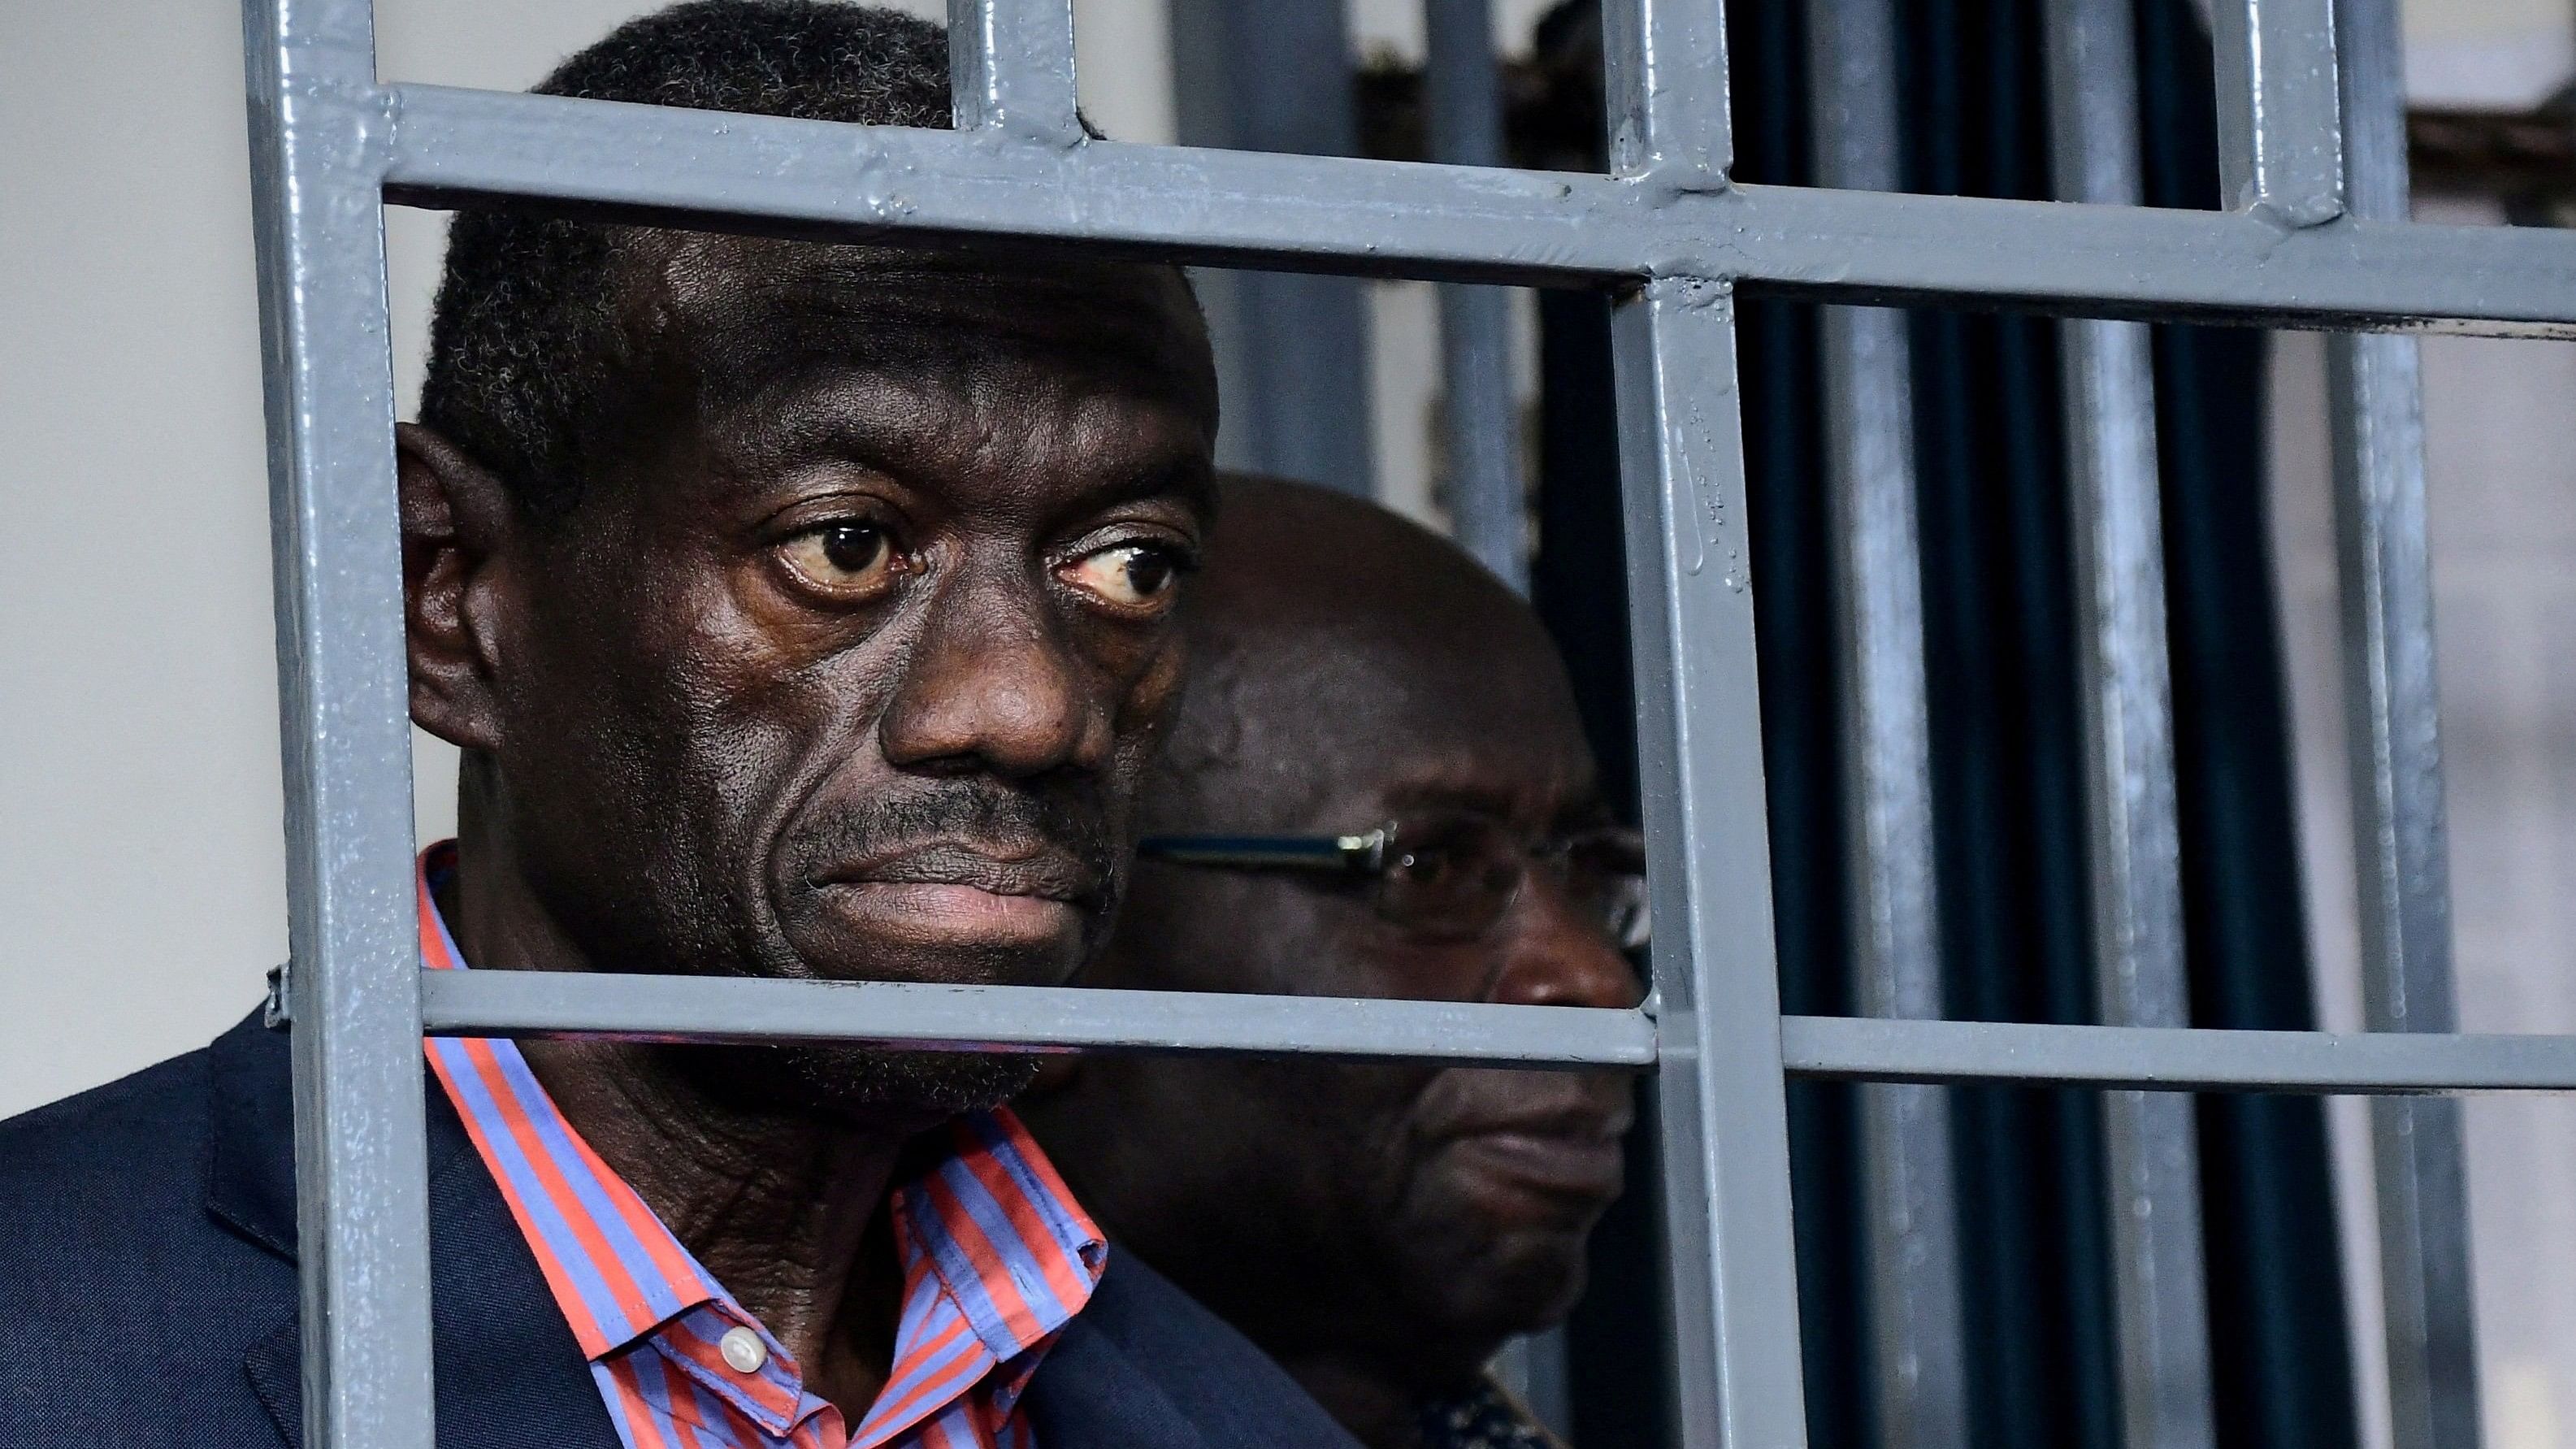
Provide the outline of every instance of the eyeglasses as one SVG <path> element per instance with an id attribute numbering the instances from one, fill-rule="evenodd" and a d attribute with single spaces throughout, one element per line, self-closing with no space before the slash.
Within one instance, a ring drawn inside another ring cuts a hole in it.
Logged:
<path id="1" fill-rule="evenodd" d="M 1378 916 L 1422 937 L 1446 940 L 1481 938 L 1503 920 L 1533 868 L 1542 873 L 1621 950 L 1641 950 L 1650 940 L 1642 838 L 1634 831 L 1609 827 L 1572 832 L 1530 845 L 1492 817 L 1461 813 L 1405 818 L 1353 835 L 1196 834 L 1149 836 L 1137 846 L 1140 856 L 1209 868 L 1310 872 L 1337 875 L 1368 890 Z"/>

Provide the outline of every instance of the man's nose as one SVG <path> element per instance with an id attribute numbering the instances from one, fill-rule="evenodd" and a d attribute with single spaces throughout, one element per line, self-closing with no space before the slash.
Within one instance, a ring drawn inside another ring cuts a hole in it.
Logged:
<path id="1" fill-rule="evenodd" d="M 1506 1004 L 1628 1008 L 1642 1000 L 1642 986 L 1625 956 L 1612 945 L 1603 926 L 1576 906 L 1559 885 L 1535 874 L 1527 881 L 1500 938 L 1503 953 L 1489 999 Z"/>
<path id="2" fill-rule="evenodd" d="M 881 741 L 888 762 L 896 767 L 1026 778 L 1061 768 L 1096 769 L 1106 767 L 1113 744 L 1107 681 L 1077 653 L 1034 582 L 960 578 L 929 602 L 926 623 L 882 718 Z"/>

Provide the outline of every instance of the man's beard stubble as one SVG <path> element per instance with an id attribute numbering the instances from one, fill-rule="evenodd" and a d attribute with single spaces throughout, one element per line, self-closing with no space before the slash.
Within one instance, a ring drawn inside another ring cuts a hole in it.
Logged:
<path id="1" fill-rule="evenodd" d="M 675 1045 L 667 1048 L 672 1069 L 709 1097 L 732 1108 L 764 1115 L 815 1116 L 851 1122 L 932 1122 L 998 1105 L 1028 1088 L 1038 1072 L 1039 1058 L 1026 1052 L 910 1050 L 842 1043 L 790 1043 L 779 1045 Z M 1079 860 L 1100 883 L 1100 900 L 1085 931 L 1085 960 L 1104 937 L 1123 878 L 1113 834 L 1095 798 L 1066 798 L 973 779 L 944 784 L 934 790 L 879 798 L 839 810 L 801 830 L 790 851 L 799 881 L 836 858 L 869 854 L 893 844 L 952 837 L 990 841 L 1011 835 L 1033 836 Z M 962 981 L 1010 981 L 1027 975 L 1003 962 L 984 960 L 953 974 Z"/>
<path id="2" fill-rule="evenodd" d="M 671 1070 L 711 1099 L 731 1109 L 753 1115 L 828 1119 L 852 1125 L 893 1125 L 915 1130 L 966 1112 L 989 1109 L 1024 1091 L 1036 1077 L 1039 1059 L 1026 1053 L 979 1051 L 913 1051 L 833 1043 L 795 1043 L 783 1045 L 672 1045 L 661 1049 Z"/>

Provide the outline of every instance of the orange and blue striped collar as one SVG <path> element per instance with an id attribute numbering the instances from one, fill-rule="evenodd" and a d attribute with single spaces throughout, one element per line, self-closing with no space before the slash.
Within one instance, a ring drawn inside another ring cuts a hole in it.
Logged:
<path id="1" fill-rule="evenodd" d="M 431 1065 L 500 1189 L 601 1389 L 627 1447 L 758 1442 L 725 1430 L 731 1424 L 818 1449 L 1028 1443 L 1017 1401 L 1053 1338 L 1087 1302 L 1105 1267 L 1106 1243 L 1027 1132 L 1006 1108 L 965 1115 L 948 1124 L 951 1150 L 893 1189 L 890 1207 L 906 1285 L 890 1379 L 855 1430 L 843 1433 L 841 1412 L 805 1390 L 794 1359 L 696 1260 L 633 1190 L 592 1150 L 543 1090 L 512 1041 L 439 1037 L 427 1044 Z M 466 968 L 433 898 L 432 881 L 453 866 L 450 842 L 423 852 L 418 881 L 420 947 L 427 967 Z M 726 1337 L 754 1335 L 758 1354 L 738 1343 L 729 1362 Z"/>

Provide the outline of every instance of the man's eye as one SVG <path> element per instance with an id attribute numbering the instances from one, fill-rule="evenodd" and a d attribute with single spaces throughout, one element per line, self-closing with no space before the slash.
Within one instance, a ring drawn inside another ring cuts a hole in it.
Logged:
<path id="1" fill-rule="evenodd" d="M 902 567 L 886 529 L 866 522 L 845 521 L 822 525 L 789 539 L 780 546 L 782 558 L 794 572 L 816 588 L 839 595 L 862 595 L 882 589 Z"/>
<path id="2" fill-rule="evenodd" d="M 1173 549 L 1150 544 L 1130 543 L 1105 548 L 1075 560 L 1060 570 L 1060 578 L 1121 610 L 1137 611 L 1157 608 L 1173 596 L 1178 579 L 1185 570 L 1185 560 Z"/>
<path id="3" fill-rule="evenodd" d="M 1455 850 L 1445 845 L 1427 845 L 1399 851 L 1387 868 L 1389 876 L 1417 885 L 1437 885 L 1445 883 L 1458 873 L 1461 862 Z"/>

